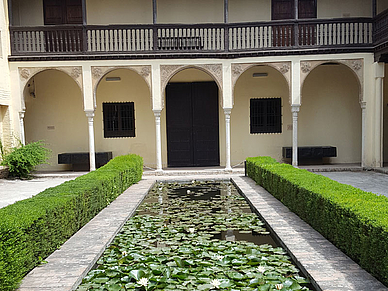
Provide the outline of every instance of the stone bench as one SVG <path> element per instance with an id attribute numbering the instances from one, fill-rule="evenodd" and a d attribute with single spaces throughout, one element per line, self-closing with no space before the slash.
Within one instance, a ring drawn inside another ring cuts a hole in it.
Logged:
<path id="1" fill-rule="evenodd" d="M 89 152 L 75 152 L 73 153 L 64 153 L 58 154 L 58 164 L 71 164 L 73 165 L 73 169 L 75 168 L 79 170 L 82 169 L 86 170 L 89 168 L 90 162 L 89 156 Z M 100 167 L 104 165 L 110 160 L 112 159 L 112 152 L 96 152 L 95 155 L 96 168 Z"/>
<path id="2" fill-rule="evenodd" d="M 303 147 L 298 147 L 298 159 L 319 159 L 331 157 L 336 157 L 337 155 L 337 151 L 336 147 L 330 146 L 301 146 Z M 292 158 L 292 147 L 283 147 L 282 150 L 283 158 Z"/>

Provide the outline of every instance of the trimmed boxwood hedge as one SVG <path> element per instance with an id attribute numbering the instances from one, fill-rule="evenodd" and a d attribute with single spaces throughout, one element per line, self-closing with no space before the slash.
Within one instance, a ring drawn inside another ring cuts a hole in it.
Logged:
<path id="1" fill-rule="evenodd" d="M 130 186 L 142 179 L 143 159 L 136 155 L 127 155 L 114 158 L 101 168 L 55 187 L 47 189 L 32 198 L 17 202 L 4 208 L 0 209 L 0 291 L 14 290 L 20 283 L 22 278 L 45 258 L 58 248 L 70 237 Z"/>
<path id="2" fill-rule="evenodd" d="M 247 174 L 290 209 L 309 224 L 360 265 L 388 287 L 388 198 L 358 189 L 351 186 L 339 183 L 323 176 L 312 173 L 302 169 L 295 168 L 291 165 L 277 163 L 274 159 L 267 157 L 247 158 Z"/>

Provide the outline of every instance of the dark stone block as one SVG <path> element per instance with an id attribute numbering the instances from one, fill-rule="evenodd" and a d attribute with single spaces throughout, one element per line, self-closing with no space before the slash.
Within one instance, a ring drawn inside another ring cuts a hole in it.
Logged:
<path id="1" fill-rule="evenodd" d="M 337 151 L 336 147 L 330 146 L 304 146 L 302 147 L 298 147 L 298 158 L 301 159 L 324 158 L 331 157 L 336 157 L 337 155 Z M 284 147 L 283 146 L 282 151 L 283 158 L 292 158 L 292 147 Z"/>

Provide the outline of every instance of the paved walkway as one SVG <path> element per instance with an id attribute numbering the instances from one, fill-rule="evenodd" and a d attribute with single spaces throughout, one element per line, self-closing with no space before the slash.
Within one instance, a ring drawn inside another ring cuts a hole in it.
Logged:
<path id="1" fill-rule="evenodd" d="M 144 176 L 142 181 L 127 190 L 69 240 L 57 251 L 47 258 L 48 263 L 36 268 L 24 279 L 19 291 L 56 291 L 73 290 L 81 282 L 82 278 L 92 267 L 105 248 L 117 233 L 123 224 L 133 213 L 146 194 L 148 190 L 156 180 L 172 179 L 176 180 L 209 179 L 232 178 L 238 186 L 257 209 L 268 224 L 270 228 L 274 230 L 282 241 L 285 247 L 292 252 L 295 259 L 320 288 L 318 290 L 330 291 L 357 290 L 365 290 L 383 291 L 388 289 L 361 268 L 294 214 L 289 211 L 286 207 L 261 187 L 256 185 L 253 181 L 241 174 L 230 174 L 181 176 Z"/>

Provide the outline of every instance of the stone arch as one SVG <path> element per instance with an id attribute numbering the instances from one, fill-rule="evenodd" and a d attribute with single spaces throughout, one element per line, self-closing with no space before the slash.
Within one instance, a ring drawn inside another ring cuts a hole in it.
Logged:
<path id="1" fill-rule="evenodd" d="M 234 89 L 237 82 L 241 75 L 248 70 L 253 67 L 258 66 L 268 66 L 273 68 L 282 74 L 288 85 L 289 93 L 289 103 L 292 104 L 291 95 L 291 62 L 271 62 L 267 63 L 250 63 L 236 64 L 232 64 L 232 92 L 233 104 L 234 102 Z"/>
<path id="2" fill-rule="evenodd" d="M 104 76 L 111 72 L 115 70 L 122 69 L 127 69 L 132 71 L 136 73 L 142 77 L 148 86 L 151 98 L 152 100 L 152 96 L 151 73 L 151 66 L 146 65 L 144 66 L 92 66 L 91 70 L 92 76 L 92 84 L 94 104 L 94 108 L 96 108 L 96 96 L 97 88 Z"/>
<path id="3" fill-rule="evenodd" d="M 22 109 L 25 110 L 24 89 L 25 91 L 26 86 L 31 80 L 35 76 L 40 73 L 47 70 L 55 70 L 60 71 L 66 74 L 72 78 L 76 83 L 82 92 L 83 91 L 82 78 L 82 66 L 70 66 L 68 67 L 62 66 L 58 67 L 19 67 L 19 71 L 21 94 Z"/>
<path id="4" fill-rule="evenodd" d="M 223 89 L 222 82 L 222 64 L 207 64 L 203 65 L 160 65 L 161 75 L 161 88 L 162 104 L 162 108 L 164 108 L 164 103 L 165 89 L 168 83 L 171 79 L 175 75 L 180 72 L 187 69 L 197 69 L 202 71 L 211 76 L 216 83 L 219 89 L 220 96 L 222 96 Z M 223 106 L 223 98 L 220 98 L 221 106 Z"/>
<path id="5" fill-rule="evenodd" d="M 348 60 L 332 60 L 310 61 L 301 61 L 300 64 L 301 68 L 300 72 L 301 76 L 300 80 L 301 86 L 301 93 L 303 88 L 305 80 L 310 73 L 319 66 L 324 64 L 331 63 L 335 63 L 345 65 L 352 73 L 356 78 L 359 88 L 359 102 L 361 107 L 365 106 L 364 93 L 363 95 L 364 83 L 363 59 L 350 59 Z M 302 99 L 302 93 L 301 95 L 301 101 Z"/>

